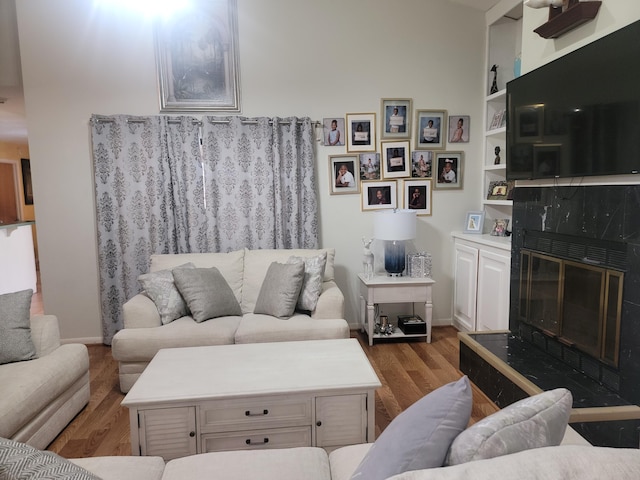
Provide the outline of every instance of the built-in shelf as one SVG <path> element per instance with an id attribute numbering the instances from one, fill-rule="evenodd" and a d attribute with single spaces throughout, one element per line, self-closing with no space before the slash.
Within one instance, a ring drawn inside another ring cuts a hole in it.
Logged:
<path id="1" fill-rule="evenodd" d="M 510 200 L 483 200 L 483 204 L 488 205 L 493 205 L 512 206 L 514 201 Z"/>
<path id="2" fill-rule="evenodd" d="M 489 130 L 486 133 L 487 137 L 488 136 L 498 135 L 506 133 L 506 127 L 500 127 L 500 128 Z"/>
<path id="3" fill-rule="evenodd" d="M 487 171 L 496 171 L 500 172 L 504 170 L 506 170 L 506 164 L 502 163 L 503 164 L 492 165 L 488 165 L 484 167 L 484 170 Z"/>
<path id="4" fill-rule="evenodd" d="M 579 1 L 571 0 L 568 7 L 564 12 L 559 8 L 550 7 L 550 11 L 549 20 L 544 24 L 533 30 L 544 38 L 557 38 L 580 25 L 589 21 L 593 20 L 596 16 L 603 1 L 589 0 L 591 1 Z"/>
<path id="5" fill-rule="evenodd" d="M 486 97 L 486 101 L 488 102 L 493 100 L 497 100 L 500 99 L 506 95 L 506 89 L 502 89 Z"/>

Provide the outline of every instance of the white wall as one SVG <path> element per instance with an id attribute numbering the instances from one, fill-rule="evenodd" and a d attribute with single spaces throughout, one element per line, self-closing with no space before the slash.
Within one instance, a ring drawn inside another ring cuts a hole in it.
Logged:
<path id="1" fill-rule="evenodd" d="M 414 109 L 446 109 L 451 114 L 471 115 L 471 142 L 455 149 L 465 151 L 464 190 L 434 191 L 432 217 L 419 217 L 417 248 L 434 254 L 434 318 L 437 323 L 450 323 L 452 296 L 452 253 L 450 231 L 460 229 L 467 211 L 479 208 L 482 99 L 484 95 L 483 75 L 484 13 L 442 0 L 389 2 L 362 0 L 313 2 L 298 0 L 238 0 L 243 116 L 300 115 L 319 120 L 352 112 L 374 112 L 379 116 L 381 98 L 413 98 Z M 45 311 L 59 315 L 63 338 L 96 341 L 101 337 L 95 231 L 94 199 L 88 121 L 92 114 L 158 114 L 158 106 L 151 23 L 129 12 L 113 11 L 87 0 L 19 0 L 17 9 L 34 187 L 37 197 L 36 211 Z M 347 297 L 346 319 L 355 326 L 357 315 L 357 273 L 361 271 L 362 236 L 372 236 L 372 214 L 361 212 L 359 195 L 329 196 L 327 155 L 343 153 L 345 148 L 317 146 L 322 246 L 335 246 L 337 281 Z"/>

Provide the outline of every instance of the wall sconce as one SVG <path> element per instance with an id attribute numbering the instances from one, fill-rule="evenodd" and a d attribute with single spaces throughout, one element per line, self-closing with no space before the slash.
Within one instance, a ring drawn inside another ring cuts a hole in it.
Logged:
<path id="1" fill-rule="evenodd" d="M 404 210 L 394 209 L 393 211 L 379 212 L 374 213 L 374 237 L 375 239 L 384 241 L 384 259 L 385 269 L 390 276 L 401 276 L 405 268 L 405 241 L 416 238 L 416 224 L 417 212 L 414 210 Z"/>

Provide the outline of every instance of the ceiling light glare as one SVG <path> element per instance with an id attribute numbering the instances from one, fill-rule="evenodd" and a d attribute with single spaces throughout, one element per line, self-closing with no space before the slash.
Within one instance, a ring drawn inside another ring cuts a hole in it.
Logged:
<path id="1" fill-rule="evenodd" d="M 168 19 L 176 13 L 186 9 L 190 6 L 190 0 L 96 0 L 96 4 L 101 7 L 107 7 L 112 9 L 129 10 L 141 14 L 146 17 L 158 18 L 157 17 Z"/>

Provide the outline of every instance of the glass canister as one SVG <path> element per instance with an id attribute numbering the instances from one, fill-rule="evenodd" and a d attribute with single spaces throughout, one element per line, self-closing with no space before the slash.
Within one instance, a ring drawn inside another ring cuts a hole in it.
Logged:
<path id="1" fill-rule="evenodd" d="M 409 268 L 409 275 L 414 278 L 430 278 L 432 270 L 432 256 L 427 252 L 419 252 L 410 255 Z"/>

